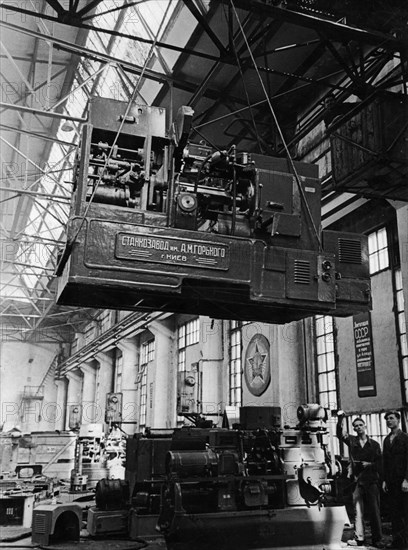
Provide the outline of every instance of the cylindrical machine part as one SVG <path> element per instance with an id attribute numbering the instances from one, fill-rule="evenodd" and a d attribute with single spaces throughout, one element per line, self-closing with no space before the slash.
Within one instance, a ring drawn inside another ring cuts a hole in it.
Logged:
<path id="1" fill-rule="evenodd" d="M 321 420 L 326 420 L 326 410 L 321 405 L 317 404 L 306 404 L 304 405 L 300 405 L 297 410 L 297 417 L 300 422 L 312 421 Z"/>
<path id="2" fill-rule="evenodd" d="M 168 451 L 166 458 L 166 470 L 168 474 L 175 474 L 182 478 L 198 476 L 204 477 L 209 475 L 211 471 L 217 467 L 217 455 L 210 449 L 206 450 L 198 451 Z"/>
<path id="3" fill-rule="evenodd" d="M 107 479 L 102 479 L 96 484 L 95 496 L 95 500 L 97 508 L 104 510 L 124 509 L 127 505 L 129 500 L 129 486 L 128 481 L 116 479 L 111 480 Z"/>
<path id="4" fill-rule="evenodd" d="M 99 203 L 110 204 L 118 206 L 127 206 L 129 194 L 126 189 L 122 188 L 106 186 L 100 186 L 95 190 L 93 201 Z"/>

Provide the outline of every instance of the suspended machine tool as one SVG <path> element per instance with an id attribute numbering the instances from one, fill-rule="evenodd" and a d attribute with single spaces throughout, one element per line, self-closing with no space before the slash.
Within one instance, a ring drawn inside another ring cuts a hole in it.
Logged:
<path id="1" fill-rule="evenodd" d="M 85 124 L 75 166 L 73 198 L 67 231 L 67 243 L 58 263 L 58 303 L 103 308 L 192 313 L 227 319 L 241 319 L 285 323 L 316 314 L 347 316 L 370 308 L 370 288 L 366 237 L 358 234 L 321 230 L 321 194 L 317 166 L 285 159 L 238 151 L 233 147 L 228 150 L 216 150 L 204 144 L 188 142 L 193 112 L 190 107 L 181 107 L 170 132 L 166 134 L 165 111 L 161 108 L 133 104 L 102 98 L 93 98 L 90 105 L 89 122 Z"/>

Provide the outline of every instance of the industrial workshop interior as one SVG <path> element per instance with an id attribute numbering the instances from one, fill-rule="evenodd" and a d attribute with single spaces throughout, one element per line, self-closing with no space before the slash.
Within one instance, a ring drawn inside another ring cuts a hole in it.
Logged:
<path id="1" fill-rule="evenodd" d="M 352 435 L 355 418 L 363 419 L 369 437 L 382 446 L 389 431 L 384 412 L 398 411 L 403 433 L 408 429 L 408 117 L 408 1 L 393 0 L 1 0 L 1 173 L 0 538 L 0 548 L 200 550 L 339 550 L 354 542 L 355 523 L 349 450 L 336 431 L 340 415 Z M 390 544 L 392 519 L 390 496 L 380 491 L 383 541 Z M 366 513 L 364 548 L 372 548 L 369 518 Z"/>

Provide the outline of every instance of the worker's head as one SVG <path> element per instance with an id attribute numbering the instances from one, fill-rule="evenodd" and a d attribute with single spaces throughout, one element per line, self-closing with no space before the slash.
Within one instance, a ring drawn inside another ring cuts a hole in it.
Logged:
<path id="1" fill-rule="evenodd" d="M 399 412 L 395 410 L 390 410 L 384 415 L 388 428 L 393 429 L 393 428 L 397 428 L 399 425 L 401 416 Z"/>
<path id="2" fill-rule="evenodd" d="M 365 434 L 366 432 L 366 425 L 364 421 L 361 417 L 358 417 L 354 419 L 352 423 L 354 430 L 357 434 L 358 435 Z"/>

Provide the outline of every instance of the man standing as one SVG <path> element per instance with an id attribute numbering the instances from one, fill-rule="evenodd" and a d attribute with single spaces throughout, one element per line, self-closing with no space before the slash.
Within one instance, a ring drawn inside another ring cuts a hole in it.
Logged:
<path id="1" fill-rule="evenodd" d="M 349 546 L 364 546 L 364 506 L 366 502 L 369 508 L 372 539 L 372 545 L 377 548 L 385 548 L 382 539 L 382 531 L 380 511 L 380 503 L 379 484 L 381 468 L 381 449 L 379 444 L 367 436 L 365 421 L 361 418 L 356 418 L 352 424 L 357 436 L 349 435 L 343 426 L 344 412 L 338 410 L 337 437 L 349 447 L 350 461 L 350 468 L 349 475 L 356 483 L 353 493 L 353 502 L 355 514 L 355 539 L 347 541 Z"/>
<path id="2" fill-rule="evenodd" d="M 385 419 L 390 432 L 384 441 L 383 451 L 384 463 L 384 476 L 383 489 L 389 496 L 389 502 L 392 525 L 392 532 L 393 540 L 389 548 L 401 548 L 408 549 L 408 435 L 400 430 L 400 413 L 397 411 L 390 411 L 385 414 Z"/>

